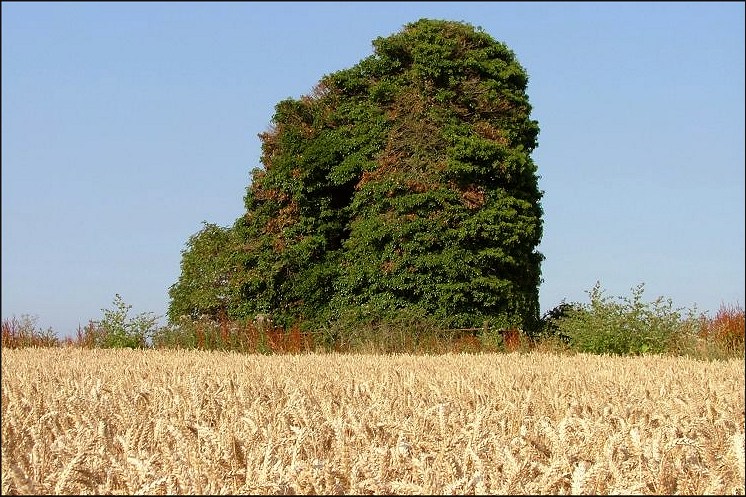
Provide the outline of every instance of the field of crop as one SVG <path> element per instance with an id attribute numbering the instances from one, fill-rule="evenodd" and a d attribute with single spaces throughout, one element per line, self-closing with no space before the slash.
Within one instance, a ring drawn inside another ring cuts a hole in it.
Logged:
<path id="1" fill-rule="evenodd" d="M 670 357 L 616 357 L 585 355 L 520 354 L 370 355 L 317 354 L 269 356 L 214 352 L 147 350 L 95 350 L 68 348 L 2 350 L 2 493 L 160 494 L 197 493 L 285 494 L 338 493 L 372 494 L 433 493 L 607 494 L 614 493 L 667 494 L 744 493 L 744 359 L 710 362 Z"/>

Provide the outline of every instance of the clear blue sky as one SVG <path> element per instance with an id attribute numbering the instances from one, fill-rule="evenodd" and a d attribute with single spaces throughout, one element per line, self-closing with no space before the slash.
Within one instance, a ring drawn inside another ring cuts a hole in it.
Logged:
<path id="1" fill-rule="evenodd" d="M 131 313 L 166 314 L 169 286 L 176 282 L 184 243 L 207 222 L 228 226 L 243 213 L 243 198 L 251 169 L 260 165 L 260 133 L 268 128 L 277 101 L 307 94 L 323 75 L 352 66 L 372 53 L 372 39 L 396 33 L 407 23 L 423 18 L 464 21 L 480 27 L 513 50 L 530 77 L 528 94 L 541 129 L 535 157 L 544 194 L 543 282 L 539 293 L 543 312 L 563 300 L 588 302 L 588 292 L 598 280 L 610 297 L 629 296 L 631 287 L 644 282 L 647 302 L 664 295 L 677 306 L 715 313 L 722 303 L 744 305 L 744 59 L 744 2 L 621 3 L 451 2 L 254 3 L 174 2 L 50 3 L 2 2 L 2 317 L 38 316 L 38 325 L 65 336 L 111 307 L 116 292 L 133 308 Z"/>

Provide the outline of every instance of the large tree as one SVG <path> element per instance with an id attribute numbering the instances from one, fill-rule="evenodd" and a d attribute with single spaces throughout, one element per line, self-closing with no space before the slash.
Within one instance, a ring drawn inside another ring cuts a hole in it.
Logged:
<path id="1" fill-rule="evenodd" d="M 543 256 L 536 250 L 542 235 L 541 191 L 531 154 L 537 145 L 538 123 L 530 118 L 531 109 L 526 92 L 528 77 L 511 50 L 478 28 L 465 23 L 423 19 L 406 25 L 400 33 L 373 41 L 374 53 L 353 67 L 324 76 L 310 95 L 278 102 L 270 129 L 261 135 L 263 168 L 254 169 L 245 199 L 246 212 L 229 230 L 231 243 L 220 245 L 232 255 L 221 257 L 229 288 L 220 299 L 185 299 L 195 271 L 187 272 L 184 262 L 195 259 L 185 250 L 182 275 L 171 291 L 171 308 L 187 314 L 202 313 L 199 302 L 223 302 L 229 315 L 237 318 L 270 312 L 279 324 L 298 322 L 313 325 L 335 319 L 352 308 L 385 317 L 404 309 L 422 310 L 447 327 L 481 325 L 486 319 L 497 325 L 531 328 L 539 319 L 538 290 Z"/>

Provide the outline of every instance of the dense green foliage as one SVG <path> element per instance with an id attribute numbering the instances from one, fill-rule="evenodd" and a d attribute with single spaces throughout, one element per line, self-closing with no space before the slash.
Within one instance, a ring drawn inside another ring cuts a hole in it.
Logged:
<path id="1" fill-rule="evenodd" d="M 682 316 L 682 309 L 674 309 L 671 300 L 660 297 L 649 303 L 642 300 L 645 285 L 641 284 L 631 290 L 631 297 L 622 297 L 616 302 L 606 296 L 598 283 L 588 293 L 591 301 L 585 305 L 578 305 L 567 308 L 565 315 L 553 323 L 557 330 L 558 335 L 567 336 L 573 348 L 580 352 L 621 355 L 651 353 L 662 353 L 669 350 L 687 334 L 691 334 L 695 328 L 693 316 Z"/>
<path id="2" fill-rule="evenodd" d="M 232 319 L 248 319 L 259 313 L 271 314 L 276 324 L 319 328 L 357 316 L 362 322 L 394 322 L 401 311 L 429 316 L 443 328 L 482 326 L 486 320 L 494 326 L 532 329 L 539 321 L 538 290 L 543 256 L 536 250 L 542 235 L 542 213 L 536 168 L 530 155 L 537 145 L 538 123 L 530 118 L 531 107 L 526 92 L 528 77 L 510 49 L 479 29 L 463 23 L 423 19 L 405 26 L 400 33 L 373 41 L 374 53 L 353 67 L 323 76 L 311 95 L 278 102 L 270 129 L 261 134 L 263 168 L 254 169 L 245 198 L 246 213 L 227 229 L 209 225 L 191 238 L 182 260 L 182 274 L 170 292 L 169 320 L 223 313 Z"/>
<path id="3" fill-rule="evenodd" d="M 104 316 L 100 321 L 92 323 L 94 346 L 104 348 L 145 348 L 157 329 L 157 317 L 151 312 L 141 313 L 133 317 L 129 317 L 129 312 L 133 306 L 125 303 L 120 295 L 116 293 L 113 303 L 113 309 L 102 309 Z"/>
<path id="4" fill-rule="evenodd" d="M 181 266 L 182 273 L 178 284 L 173 286 L 170 292 L 171 300 L 169 315 L 172 322 L 180 321 L 183 317 L 195 320 L 204 314 L 215 319 L 223 317 L 229 303 L 229 294 L 233 288 L 229 280 L 231 264 L 230 260 L 235 254 L 234 247 L 231 242 L 232 231 L 205 222 L 203 229 L 188 240 L 187 249 L 183 251 Z"/>

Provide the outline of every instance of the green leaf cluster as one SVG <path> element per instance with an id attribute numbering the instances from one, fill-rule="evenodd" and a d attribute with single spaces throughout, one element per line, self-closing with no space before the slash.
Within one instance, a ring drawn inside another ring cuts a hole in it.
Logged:
<path id="1" fill-rule="evenodd" d="M 148 341 L 157 331 L 157 318 L 152 312 L 145 312 L 132 317 L 127 316 L 132 306 L 125 303 L 120 295 L 116 293 L 113 303 L 113 309 L 102 309 L 104 316 L 100 321 L 94 323 L 96 325 L 95 331 L 94 346 L 105 348 L 144 348 L 148 346 Z"/>
<path id="2" fill-rule="evenodd" d="M 404 310 L 424 313 L 445 327 L 482 326 L 484 320 L 530 328 L 539 322 L 538 290 L 543 256 L 536 249 L 542 237 L 542 207 L 536 167 L 531 158 L 539 132 L 526 92 L 528 77 L 511 50 L 478 28 L 459 22 L 423 19 L 406 25 L 401 32 L 373 40 L 374 53 L 353 67 L 323 76 L 310 95 L 278 102 L 270 128 L 261 134 L 263 167 L 254 169 L 245 198 L 246 213 L 229 228 L 207 227 L 191 238 L 183 255 L 181 276 L 170 292 L 169 318 L 205 315 L 249 318 L 259 313 L 270 313 L 277 325 L 319 327 L 337 321 L 352 309 L 365 309 L 365 314 L 393 318 Z"/>
<path id="3" fill-rule="evenodd" d="M 567 309 L 564 316 L 555 323 L 559 334 L 569 337 L 571 346 L 580 352 L 603 354 L 625 355 L 629 354 L 636 355 L 647 353 L 664 353 L 679 339 L 679 335 L 686 332 L 687 321 L 682 315 L 683 309 L 674 309 L 671 300 L 659 297 L 652 302 L 643 302 L 644 284 L 640 284 L 631 290 L 631 296 L 622 296 L 616 302 L 606 295 L 598 282 L 588 293 L 591 302 L 584 305 L 577 305 Z"/>

